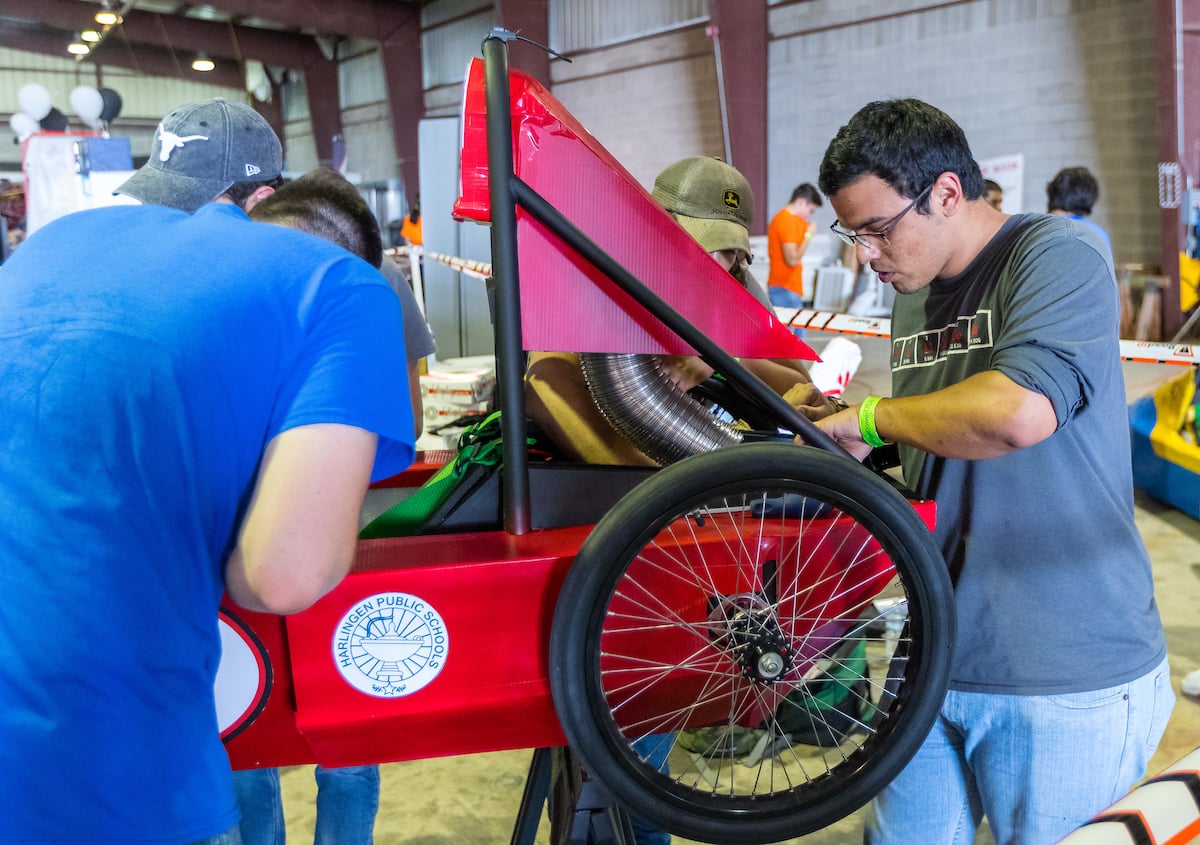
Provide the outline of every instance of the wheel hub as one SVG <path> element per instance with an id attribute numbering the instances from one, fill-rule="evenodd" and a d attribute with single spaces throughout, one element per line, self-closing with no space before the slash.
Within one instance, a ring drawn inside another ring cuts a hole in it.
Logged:
<path id="1" fill-rule="evenodd" d="M 769 685 L 778 682 L 794 665 L 792 651 L 778 621 L 775 611 L 762 595 L 755 592 L 720 598 L 710 612 L 709 621 L 714 641 L 728 650 L 745 678 L 756 684 Z"/>

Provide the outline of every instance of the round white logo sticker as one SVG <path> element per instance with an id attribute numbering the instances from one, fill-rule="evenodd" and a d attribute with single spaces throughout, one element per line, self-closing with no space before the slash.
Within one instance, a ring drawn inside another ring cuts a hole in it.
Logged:
<path id="1" fill-rule="evenodd" d="M 388 592 L 366 597 L 344 615 L 335 629 L 332 645 L 333 658 L 342 676 L 351 686 L 368 695 L 385 698 L 401 697 L 413 694 L 433 681 L 444 667 L 448 652 L 448 636 L 442 616 L 426 601 L 408 593 Z"/>

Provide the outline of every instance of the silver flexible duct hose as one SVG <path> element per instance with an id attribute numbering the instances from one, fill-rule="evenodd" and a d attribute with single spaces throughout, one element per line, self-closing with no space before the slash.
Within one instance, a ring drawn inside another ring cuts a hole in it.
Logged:
<path id="1" fill-rule="evenodd" d="M 667 465 L 694 454 L 740 443 L 743 435 L 730 425 L 716 418 L 703 406 L 680 389 L 665 372 L 657 355 L 582 353 L 580 359 L 584 377 L 596 405 L 612 426 L 641 451 L 661 465 Z"/>

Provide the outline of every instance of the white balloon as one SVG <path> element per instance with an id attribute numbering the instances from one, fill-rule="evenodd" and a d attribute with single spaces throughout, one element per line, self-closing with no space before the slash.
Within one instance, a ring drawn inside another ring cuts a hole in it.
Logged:
<path id="1" fill-rule="evenodd" d="M 88 86 L 78 86 L 72 90 L 69 96 L 70 105 L 78 117 L 89 127 L 96 128 L 100 125 L 100 116 L 104 106 L 103 97 L 96 88 Z"/>
<path id="2" fill-rule="evenodd" d="M 21 112 L 15 112 L 10 119 L 10 126 L 19 141 L 23 141 L 32 134 L 39 131 L 40 127 L 38 121 L 28 114 Z"/>
<path id="3" fill-rule="evenodd" d="M 38 122 L 47 116 L 52 108 L 51 95 L 45 87 L 36 83 L 28 83 L 20 88 L 18 92 L 18 101 L 22 110 Z"/>

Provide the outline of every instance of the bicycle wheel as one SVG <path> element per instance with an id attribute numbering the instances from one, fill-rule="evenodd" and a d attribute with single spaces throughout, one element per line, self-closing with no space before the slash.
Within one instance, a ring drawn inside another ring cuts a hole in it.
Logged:
<path id="1" fill-rule="evenodd" d="M 666 468 L 622 499 L 589 536 L 568 574 L 555 611 L 550 647 L 550 675 L 555 706 L 568 740 L 594 776 L 631 810 L 676 834 L 711 842 L 777 841 L 819 830 L 863 805 L 905 766 L 932 726 L 947 686 L 954 622 L 951 584 L 930 532 L 909 502 L 884 480 L 847 458 L 791 444 L 758 443 L 697 455 Z"/>

